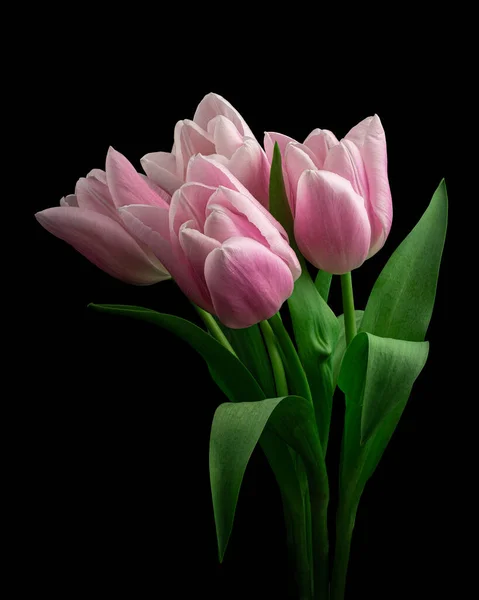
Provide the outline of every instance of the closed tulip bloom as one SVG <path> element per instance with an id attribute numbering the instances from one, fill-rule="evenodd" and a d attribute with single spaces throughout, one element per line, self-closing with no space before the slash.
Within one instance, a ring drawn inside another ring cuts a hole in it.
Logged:
<path id="1" fill-rule="evenodd" d="M 189 160 L 196 154 L 208 155 L 227 167 L 230 171 L 264 206 L 268 206 L 269 164 L 263 150 L 245 121 L 232 105 L 219 95 L 210 92 L 199 104 L 192 120 L 182 120 L 177 123 L 174 133 L 174 144 L 171 152 L 156 152 L 145 155 L 141 161 L 144 170 L 153 181 L 172 194 L 185 182 Z"/>
<path id="2" fill-rule="evenodd" d="M 170 278 L 169 274 L 151 250 L 132 236 L 124 226 L 118 207 L 127 204 L 139 203 L 163 206 L 168 206 L 169 195 L 135 171 L 132 165 L 121 154 L 110 148 L 106 163 L 106 172 L 99 169 L 92 170 L 86 177 L 78 180 L 74 194 L 62 198 L 59 206 L 40 211 L 35 215 L 40 224 L 51 233 L 70 244 L 94 264 L 109 274 L 127 283 L 138 285 L 149 285 Z M 128 180 L 133 170 L 138 179 L 134 195 L 130 194 Z"/>
<path id="3" fill-rule="evenodd" d="M 385 134 L 378 115 L 366 119 L 353 128 L 339 143 L 332 133 L 325 130 L 314 130 L 302 144 L 279 134 L 266 134 L 265 147 L 269 157 L 273 143 L 277 140 L 283 155 L 285 180 L 288 184 L 287 191 L 295 221 L 295 235 L 299 248 L 307 259 L 320 269 L 337 274 L 342 274 L 358 267 L 368 258 L 374 255 L 384 244 L 390 231 L 392 219 L 392 202 L 387 173 L 387 155 Z"/>
<path id="4" fill-rule="evenodd" d="M 121 208 L 124 221 L 132 234 L 153 250 L 158 258 L 168 269 L 178 284 L 194 303 L 217 316 L 227 326 L 233 328 L 245 328 L 274 315 L 293 291 L 294 283 L 301 271 L 297 257 L 289 245 L 285 231 L 273 217 L 223 165 L 210 157 L 199 155 L 190 160 L 187 175 L 188 181 L 173 194 L 170 207 L 132 205 Z M 190 181 L 197 176 L 202 181 Z"/>

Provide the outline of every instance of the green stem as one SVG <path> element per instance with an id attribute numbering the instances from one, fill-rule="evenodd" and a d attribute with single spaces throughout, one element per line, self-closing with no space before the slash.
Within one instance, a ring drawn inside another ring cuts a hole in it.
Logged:
<path id="1" fill-rule="evenodd" d="M 192 304 L 200 317 L 206 326 L 209 333 L 214 338 L 232 353 L 236 356 L 236 354 L 233 348 L 216 321 L 211 314 L 205 311 L 196 305 Z"/>
<path id="2" fill-rule="evenodd" d="M 287 331 L 284 326 L 278 312 L 268 320 L 278 341 L 285 360 L 285 366 L 291 382 L 290 387 L 291 393 L 299 395 L 312 402 L 312 397 L 308 381 L 302 364 L 292 341 Z"/>
<path id="3" fill-rule="evenodd" d="M 344 600 L 345 595 L 347 574 L 351 545 L 357 506 L 352 509 L 345 504 L 340 498 L 336 522 L 336 544 L 333 571 L 331 589 L 331 600 Z"/>
<path id="4" fill-rule="evenodd" d="M 346 344 L 349 345 L 349 344 L 355 336 L 357 331 L 356 326 L 353 291 L 351 273 L 349 272 L 340 276 L 341 280 L 342 296 L 344 318 L 344 322 L 346 338 Z"/>
<path id="5" fill-rule="evenodd" d="M 273 374 L 276 386 L 276 393 L 280 396 L 287 396 L 289 392 L 287 382 L 286 375 L 275 335 L 271 327 L 267 321 L 260 322 L 260 326 L 270 358 L 273 371 Z"/>

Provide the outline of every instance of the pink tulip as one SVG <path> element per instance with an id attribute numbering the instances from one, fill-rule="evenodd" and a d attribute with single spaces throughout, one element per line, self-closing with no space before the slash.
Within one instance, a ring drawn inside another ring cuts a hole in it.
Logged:
<path id="1" fill-rule="evenodd" d="M 265 139 L 266 152 L 271 161 L 274 142 L 278 142 L 283 156 L 286 187 L 295 221 L 295 236 L 300 250 L 309 261 L 320 269 L 333 273 L 341 274 L 358 267 L 368 258 L 374 255 L 384 244 L 390 231 L 392 219 L 392 202 L 387 173 L 387 155 L 385 134 L 378 115 L 366 119 L 356 126 L 339 143 L 332 133 L 326 130 L 314 130 L 302 144 L 281 134 L 267 133 Z"/>
<path id="2" fill-rule="evenodd" d="M 187 182 L 174 193 L 170 206 L 138 205 L 124 206 L 121 210 L 125 224 L 134 236 L 149 247 L 168 269 L 182 290 L 194 303 L 217 316 L 227 326 L 233 328 L 245 328 L 274 315 L 293 291 L 294 283 L 301 271 L 296 255 L 289 245 L 285 231 L 271 215 L 223 165 L 210 157 L 198 155 L 190 159 L 186 175 Z"/>
<path id="3" fill-rule="evenodd" d="M 59 207 L 50 208 L 39 212 L 35 215 L 40 224 L 51 233 L 70 244 L 94 264 L 109 274 L 125 282 L 137 285 L 149 285 L 170 278 L 169 274 L 151 251 L 143 244 L 134 239 L 124 226 L 118 207 L 137 203 L 168 207 L 169 195 L 135 171 L 132 165 L 121 154 L 110 148 L 106 162 L 106 172 L 99 169 L 92 170 L 86 177 L 78 180 L 74 194 L 61 199 Z"/>
<path id="4" fill-rule="evenodd" d="M 265 153 L 244 120 L 231 104 L 217 94 L 210 93 L 200 102 L 192 120 L 182 120 L 177 123 L 174 134 L 174 144 L 171 152 L 156 152 L 145 155 L 141 161 L 144 170 L 153 181 L 172 194 L 185 182 L 189 160 L 196 154 L 210 156 L 227 167 L 230 171 L 264 206 L 268 206 L 269 166 Z"/>

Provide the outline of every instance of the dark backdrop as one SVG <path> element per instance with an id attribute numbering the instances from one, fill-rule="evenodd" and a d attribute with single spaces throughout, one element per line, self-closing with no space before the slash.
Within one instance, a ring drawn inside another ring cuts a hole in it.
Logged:
<path id="1" fill-rule="evenodd" d="M 212 90 L 223 95 L 240 111 L 260 141 L 265 130 L 280 131 L 302 141 L 314 127 L 330 128 L 339 138 L 364 117 L 378 112 L 386 131 L 394 212 L 393 228 L 384 249 L 353 274 L 357 309 L 364 307 L 373 283 L 389 256 L 419 219 L 444 175 L 452 196 L 454 183 L 448 180 L 452 148 L 446 141 L 443 124 L 449 109 L 447 87 L 427 55 L 389 65 L 387 72 L 358 71 L 342 63 L 336 71 L 305 64 L 294 70 L 287 61 L 273 73 L 260 77 L 257 61 L 266 59 L 250 56 L 211 68 L 191 60 L 179 69 L 157 55 L 134 63 L 104 47 L 100 62 L 84 60 L 65 43 L 43 58 L 41 83 L 34 92 L 42 102 L 36 125 L 36 162 L 42 166 L 41 185 L 28 201 L 34 262 L 28 297 L 36 308 L 34 334 L 25 342 L 32 355 L 24 385 L 35 384 L 34 400 L 25 411 L 26 456 L 21 504 L 27 529 L 24 548 L 36 588 L 56 598 L 100 596 L 123 597 L 291 598 L 280 498 L 275 482 L 261 451 L 254 452 L 243 482 L 234 529 L 223 565 L 218 564 L 208 473 L 209 430 L 215 408 L 225 400 L 213 384 L 201 359 L 171 334 L 141 324 L 88 312 L 88 302 L 135 304 L 197 320 L 189 304 L 171 281 L 140 289 L 115 281 L 37 224 L 32 213 L 57 204 L 91 168 L 102 167 L 109 144 L 125 154 L 138 169 L 145 152 L 170 149 L 176 120 L 191 117 L 201 97 Z M 454 527 L 449 510 L 453 492 L 444 482 L 444 468 L 449 459 L 443 435 L 450 422 L 444 390 L 448 356 L 449 240 L 446 244 L 433 318 L 427 336 L 431 344 L 429 361 L 414 388 L 408 406 L 379 467 L 364 493 L 356 522 L 349 581 L 349 598 L 430 598 L 450 585 L 453 575 L 450 538 Z M 333 280 L 332 307 L 340 314 L 339 282 Z M 331 453 L 338 447 L 340 432 L 336 423 Z M 336 399 L 337 418 L 341 417 L 341 394 Z"/>

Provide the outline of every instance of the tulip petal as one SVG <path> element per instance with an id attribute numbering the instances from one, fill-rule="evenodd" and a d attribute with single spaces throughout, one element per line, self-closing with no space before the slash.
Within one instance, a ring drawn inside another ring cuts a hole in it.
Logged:
<path id="1" fill-rule="evenodd" d="M 259 143 L 255 140 L 247 137 L 242 144 L 233 155 L 229 163 L 228 167 L 233 174 L 264 207 L 268 208 L 269 204 L 269 183 L 270 165 L 264 152 Z"/>
<path id="2" fill-rule="evenodd" d="M 221 246 L 220 242 L 207 236 L 196 229 L 191 227 L 191 223 L 184 223 L 181 227 L 179 233 L 179 240 L 186 257 L 189 261 L 198 276 L 205 285 L 204 267 L 207 256 L 213 250 Z"/>
<path id="3" fill-rule="evenodd" d="M 360 151 L 354 143 L 350 140 L 345 139 L 331 149 L 324 163 L 323 169 L 340 175 L 349 181 L 352 185 L 355 192 L 362 196 L 366 203 L 369 196 L 369 188 L 364 163 Z"/>
<path id="4" fill-rule="evenodd" d="M 222 115 L 229 119 L 236 127 L 241 135 L 246 136 L 254 137 L 253 133 L 237 110 L 226 100 L 220 95 L 213 93 L 209 93 L 202 99 L 197 108 L 193 120 L 196 123 L 202 128 L 207 131 L 209 122 L 217 116 Z"/>
<path id="5" fill-rule="evenodd" d="M 78 207 L 78 202 L 76 197 L 74 194 L 70 194 L 65 197 L 61 198 L 60 202 L 60 206 L 63 207 Z"/>
<path id="6" fill-rule="evenodd" d="M 182 158 L 184 162 L 183 167 L 187 165 L 189 159 L 194 155 L 199 153 L 208 155 L 215 152 L 215 145 L 211 136 L 194 122 L 189 120 L 184 120 L 183 125 L 180 130 L 180 141 Z"/>
<path id="7" fill-rule="evenodd" d="M 106 172 L 103 170 L 95 168 L 96 169 L 93 169 L 88 173 L 86 177 L 89 178 L 94 178 L 106 185 L 107 185 L 107 183 Z"/>
<path id="8" fill-rule="evenodd" d="M 280 232 L 287 241 L 288 237 L 284 229 L 274 218 L 264 206 L 257 200 L 252 195 L 242 183 L 223 165 L 209 157 L 201 155 L 197 155 L 190 160 L 186 176 L 187 182 L 197 182 L 214 187 L 222 186 L 230 189 L 235 190 L 248 197 L 251 201 Z"/>
<path id="9" fill-rule="evenodd" d="M 274 315 L 293 291 L 294 284 L 291 272 L 283 261 L 264 246 L 254 240 L 246 238 L 232 238 L 210 253 L 205 261 L 205 275 L 215 312 L 220 320 L 229 328 L 243 328 L 251 326 Z"/>
<path id="10" fill-rule="evenodd" d="M 152 189 L 140 175 L 129 161 L 120 153 L 110 147 L 107 155 L 106 164 L 106 176 L 110 193 L 117 208 L 125 205 L 138 204 L 157 206 L 168 206 L 166 202 Z"/>
<path id="11" fill-rule="evenodd" d="M 301 144 L 295 143 L 290 143 L 286 148 L 284 156 L 284 166 L 288 176 L 292 192 L 290 204 L 293 216 L 295 213 L 295 201 L 297 190 L 297 184 L 303 172 L 308 169 L 315 169 L 316 166 L 309 154 L 305 152 Z"/>
<path id="12" fill-rule="evenodd" d="M 301 270 L 297 257 L 287 241 L 282 235 L 278 227 L 279 223 L 270 215 L 269 219 L 264 212 L 258 210 L 259 203 L 248 197 L 236 191 L 220 186 L 209 200 L 206 210 L 208 217 L 214 210 L 225 211 L 234 220 L 239 231 L 243 232 L 242 235 L 253 238 L 267 247 L 274 253 L 284 260 L 293 274 L 294 280 L 299 277 Z M 256 230 L 255 234 L 252 228 Z"/>
<path id="13" fill-rule="evenodd" d="M 387 149 L 385 133 L 379 118 L 376 114 L 371 120 L 361 150 L 361 154 L 364 162 L 369 188 L 369 200 L 368 207 L 372 229 L 371 236 L 371 246 L 368 257 L 372 256 L 384 245 L 391 228 L 393 213 L 392 200 L 387 171 Z"/>
<path id="14" fill-rule="evenodd" d="M 322 130 L 318 128 L 312 131 L 305 140 L 304 145 L 308 147 L 314 154 L 316 158 L 316 164 L 317 168 L 321 169 L 330 149 L 339 143 L 335 135 L 330 131 L 326 129 Z"/>
<path id="15" fill-rule="evenodd" d="M 367 257 L 371 235 L 370 225 L 363 198 L 354 191 L 350 182 L 337 174 L 326 171 L 309 170 L 304 172 L 299 181 L 298 188 L 295 224 L 295 237 L 301 251 L 308 260 L 319 269 L 335 274 L 343 274 L 360 266 Z"/>
<path id="16" fill-rule="evenodd" d="M 149 285 L 167 279 L 169 275 L 158 261 L 152 256 L 148 256 L 135 240 L 120 224 L 107 216 L 88 210 L 77 208 L 54 207 L 40 212 L 35 215 L 40 224 L 52 234 L 67 242 L 94 264 L 112 276 L 131 284 L 140 285 Z"/>
<path id="17" fill-rule="evenodd" d="M 264 142 L 264 146 L 267 157 L 271 164 L 273 157 L 274 146 L 277 141 L 282 156 L 283 158 L 287 145 L 290 143 L 298 143 L 297 141 L 290 137 L 280 133 L 272 132 L 265 132 Z"/>
<path id="18" fill-rule="evenodd" d="M 183 178 L 176 175 L 176 159 L 174 154 L 163 152 L 147 153 L 141 160 L 141 165 L 148 177 L 155 183 L 172 195 L 183 183 Z"/>
<path id="19" fill-rule="evenodd" d="M 351 129 L 345 137 L 345 139 L 352 141 L 358 148 L 361 148 L 364 142 L 365 137 L 371 123 L 374 117 L 368 117 L 362 121 Z"/>
<path id="20" fill-rule="evenodd" d="M 168 204 L 170 204 L 171 200 L 171 195 L 154 182 L 147 176 L 143 174 L 139 173 L 139 174 L 142 178 L 149 186 L 152 190 L 156 193 Z"/>
<path id="21" fill-rule="evenodd" d="M 208 131 L 213 138 L 214 142 L 215 148 L 212 152 L 200 152 L 203 154 L 211 154 L 215 152 L 230 159 L 234 153 L 243 143 L 244 137 L 238 130 L 234 123 L 227 118 L 221 115 L 220 115 L 212 119 L 208 124 Z"/>
<path id="22" fill-rule="evenodd" d="M 176 247 L 170 242 L 169 211 L 162 207 L 133 205 L 119 209 L 125 221 L 125 225 L 135 237 L 151 249 L 158 258 L 166 267 L 175 281 L 185 294 L 194 302 L 206 310 L 212 312 L 213 308 L 207 292 L 205 284 L 200 281 L 180 246 Z"/>
<path id="23" fill-rule="evenodd" d="M 169 216 L 170 235 L 177 237 L 182 224 L 193 219 L 196 228 L 203 229 L 206 217 L 206 207 L 209 200 L 216 188 L 197 183 L 187 183 L 182 186 L 172 197 Z"/>
<path id="24" fill-rule="evenodd" d="M 75 189 L 75 193 L 79 208 L 86 209 L 109 217 L 117 221 L 120 220 L 117 210 L 107 185 L 92 175 L 86 178 L 80 178 L 77 182 Z"/>
<path id="25" fill-rule="evenodd" d="M 208 211 L 208 216 L 205 222 L 204 231 L 206 235 L 222 243 L 233 237 L 249 237 L 268 247 L 267 241 L 258 229 L 248 221 L 246 217 L 240 215 L 224 206 L 217 204 L 212 204 Z"/>

